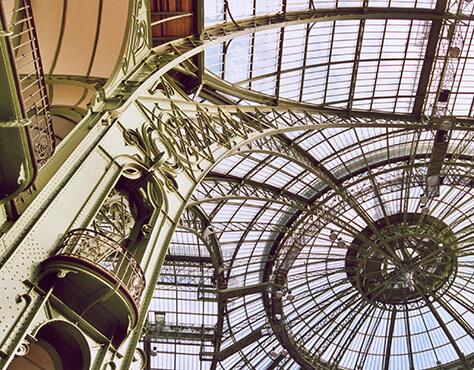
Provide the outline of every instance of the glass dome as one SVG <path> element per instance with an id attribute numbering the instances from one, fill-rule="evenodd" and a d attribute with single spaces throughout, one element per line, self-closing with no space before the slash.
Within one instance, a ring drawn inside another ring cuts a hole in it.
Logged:
<path id="1" fill-rule="evenodd" d="M 294 130 L 255 140 L 218 163 L 197 187 L 171 243 L 150 313 L 164 316 L 164 328 L 153 341 L 158 355 L 152 359 L 152 368 L 187 369 L 190 362 L 200 369 L 470 369 L 474 360 L 474 229 L 473 114 L 474 79 L 473 22 L 474 3 L 469 1 L 227 1 L 205 1 L 205 21 L 209 30 L 232 24 L 242 31 L 234 39 L 206 50 L 204 82 L 199 100 L 208 104 L 277 105 L 264 118 L 249 115 L 249 119 L 274 120 L 308 119 L 317 112 L 321 128 Z"/>

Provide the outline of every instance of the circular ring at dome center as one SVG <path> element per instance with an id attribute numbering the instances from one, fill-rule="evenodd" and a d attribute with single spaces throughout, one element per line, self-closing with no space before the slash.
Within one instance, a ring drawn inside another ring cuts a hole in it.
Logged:
<path id="1" fill-rule="evenodd" d="M 404 215 L 397 214 L 377 221 L 363 229 L 354 239 L 347 251 L 345 262 L 346 272 L 349 280 L 356 289 L 369 301 L 380 306 L 399 304 L 404 304 L 422 299 L 446 288 L 455 275 L 457 263 L 457 244 L 455 235 L 445 223 L 431 216 L 411 213 Z"/>

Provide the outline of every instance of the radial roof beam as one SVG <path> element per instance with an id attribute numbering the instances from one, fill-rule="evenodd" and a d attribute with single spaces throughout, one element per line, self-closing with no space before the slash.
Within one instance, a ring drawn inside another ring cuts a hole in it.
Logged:
<path id="1" fill-rule="evenodd" d="M 218 291 L 218 298 L 222 300 L 246 296 L 251 294 L 262 293 L 266 291 L 268 287 L 268 282 L 264 283 L 254 284 L 242 287 L 234 288 L 223 289 Z"/>
<path id="2" fill-rule="evenodd" d="M 422 296 L 425 302 L 438 323 L 448 339 L 458 356 L 463 366 L 467 369 L 469 368 L 468 362 L 453 336 L 446 325 L 446 324 L 440 315 L 427 296 L 422 292 L 423 296 Z"/>
<path id="3" fill-rule="evenodd" d="M 396 309 L 392 309 L 391 317 L 390 318 L 390 322 L 386 338 L 385 348 L 384 363 L 383 368 L 384 370 L 388 370 L 389 369 L 391 353 L 393 334 L 395 328 L 395 324 L 397 312 Z"/>
<path id="4" fill-rule="evenodd" d="M 415 369 L 414 364 L 413 349 L 412 340 L 412 335 L 410 326 L 409 311 L 408 307 L 409 306 L 405 305 L 405 316 L 404 314 L 406 333 L 407 333 L 406 338 L 406 345 L 408 349 L 408 357 L 410 366 L 410 370 L 414 370 Z"/>
<path id="5" fill-rule="evenodd" d="M 420 75 L 420 77 L 413 108 L 413 115 L 417 118 L 421 118 L 431 74 L 433 70 L 438 41 L 441 34 L 443 18 L 433 19 L 431 26 L 423 64 Z M 446 10 L 447 0 L 438 0 L 434 12 L 436 14 L 442 16 Z"/>
<path id="6" fill-rule="evenodd" d="M 448 131 L 444 130 L 437 130 L 435 136 L 434 142 L 426 177 L 426 193 L 430 196 L 438 196 L 439 194 L 441 182 L 441 172 L 448 149 L 449 141 L 449 136 Z"/>
<path id="7" fill-rule="evenodd" d="M 450 369 L 454 370 L 458 370 L 460 369 L 458 360 L 443 364 L 439 364 L 439 365 L 435 367 L 431 367 L 425 370 L 441 370 L 439 369 L 446 370 L 450 370 Z M 469 369 L 473 368 L 474 364 L 474 354 L 470 354 L 472 355 L 466 356 L 466 360 L 470 366 Z"/>
<path id="8" fill-rule="evenodd" d="M 217 360 L 222 361 L 229 357 L 253 343 L 257 341 L 263 337 L 262 328 L 258 328 L 258 329 L 250 333 L 241 339 L 224 349 L 219 352 L 215 356 Z"/>
<path id="9" fill-rule="evenodd" d="M 365 26 L 365 18 L 360 21 L 359 27 L 356 47 L 355 54 L 355 58 L 352 70 L 351 84 L 349 89 L 348 110 L 352 110 L 352 106 L 354 101 L 354 96 L 356 87 L 358 72 L 361 56 L 361 52 L 364 34 Z M 367 0 L 363 2 L 366 4 Z"/>
<path id="10" fill-rule="evenodd" d="M 281 80 L 282 62 L 284 51 L 285 28 L 285 27 L 280 28 L 279 37 L 279 46 L 278 50 L 277 71 L 277 78 L 275 90 L 275 95 L 278 100 L 280 93 Z M 282 13 L 286 13 L 287 0 L 283 0 L 282 9 Z"/>

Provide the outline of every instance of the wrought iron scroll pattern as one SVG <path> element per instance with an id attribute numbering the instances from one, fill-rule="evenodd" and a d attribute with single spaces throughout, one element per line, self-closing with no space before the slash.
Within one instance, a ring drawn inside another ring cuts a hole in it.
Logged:
<path id="1" fill-rule="evenodd" d="M 136 0 L 131 22 L 130 38 L 127 53 L 122 60 L 121 64 L 121 68 L 124 75 L 128 73 L 131 67 L 134 67 L 139 60 L 143 53 L 148 51 L 150 47 L 150 41 L 148 38 L 148 26 L 146 17 L 145 4 L 143 0 Z"/>
<path id="2" fill-rule="evenodd" d="M 94 228 L 102 233 L 118 242 L 121 242 L 127 238 L 130 234 L 135 222 L 135 220 L 130 207 L 130 203 L 128 198 L 125 194 L 112 190 L 99 211 L 94 220 Z"/>
<path id="3" fill-rule="evenodd" d="M 134 146 L 140 153 L 135 157 L 140 164 L 150 171 L 158 170 L 165 178 L 167 188 L 172 191 L 178 191 L 178 183 L 175 177 L 184 172 L 196 181 L 196 174 L 205 170 L 203 162 L 214 163 L 217 159 L 214 151 L 219 147 L 223 147 L 229 150 L 233 148 L 239 140 L 249 139 L 249 134 L 256 131 L 253 127 L 244 124 L 234 117 L 220 110 L 212 113 L 198 107 L 195 115 L 191 116 L 181 111 L 178 106 L 171 102 L 171 111 L 164 113 L 159 104 L 155 102 L 151 108 L 146 104 L 137 102 L 139 108 L 146 120 L 139 129 L 129 129 L 125 131 L 124 136 L 127 144 Z"/>

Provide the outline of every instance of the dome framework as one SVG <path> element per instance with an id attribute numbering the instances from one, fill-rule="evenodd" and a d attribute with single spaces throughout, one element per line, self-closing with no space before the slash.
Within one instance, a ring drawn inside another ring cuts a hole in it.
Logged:
<path id="1" fill-rule="evenodd" d="M 1 1 L 1 79 L 6 95 L 2 105 L 0 169 L 3 193 L 0 199 L 0 368 L 18 369 L 43 357 L 49 368 L 94 367 L 123 369 L 258 369 L 470 369 L 474 366 L 472 224 L 474 76 L 473 72 L 474 2 L 468 0 L 131 0 L 55 1 L 48 8 L 41 0 Z M 33 139 L 43 118 L 55 134 Z M 35 161 L 35 152 L 53 148 L 42 161 Z"/>
<path id="2" fill-rule="evenodd" d="M 186 73 L 202 78 L 203 84 L 195 97 L 201 107 L 240 104 L 240 110 L 228 110 L 239 118 L 263 125 L 298 120 L 307 126 L 248 142 L 216 165 L 196 189 L 174 235 L 149 313 L 150 322 L 164 321 L 162 328 L 151 340 L 158 354 L 151 364 L 178 369 L 193 360 L 203 369 L 406 369 L 471 368 L 474 343 L 472 217 L 472 92 L 472 30 L 473 4 L 469 2 L 275 2 L 238 3 L 206 2 L 208 24 L 200 39 L 215 45 L 205 50 L 205 72 L 186 65 Z M 185 56 L 190 39 L 175 43 L 175 47 Z M 317 112 L 317 128 L 307 112 Z"/>

